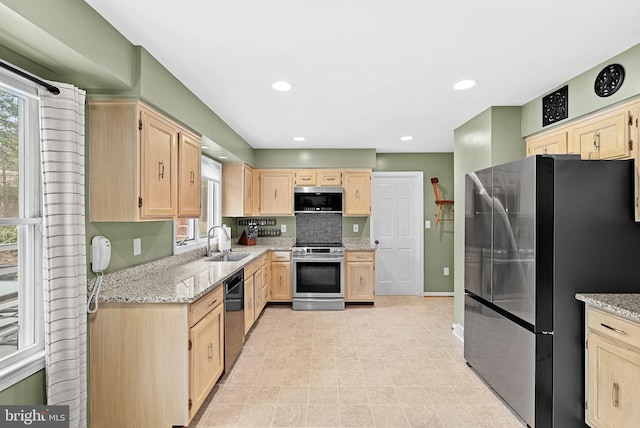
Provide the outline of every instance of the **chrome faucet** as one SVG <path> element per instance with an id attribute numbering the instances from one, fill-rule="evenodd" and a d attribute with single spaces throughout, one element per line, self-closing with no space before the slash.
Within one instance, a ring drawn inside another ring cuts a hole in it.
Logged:
<path id="1" fill-rule="evenodd" d="M 223 227 L 218 225 L 214 225 L 208 230 L 207 235 L 207 239 L 206 256 L 209 257 L 211 256 L 211 247 L 210 240 L 213 236 L 212 237 L 211 233 L 215 228 L 219 228 L 220 229 L 224 232 L 226 236 L 226 240 L 230 242 L 231 238 L 228 233 Z"/>

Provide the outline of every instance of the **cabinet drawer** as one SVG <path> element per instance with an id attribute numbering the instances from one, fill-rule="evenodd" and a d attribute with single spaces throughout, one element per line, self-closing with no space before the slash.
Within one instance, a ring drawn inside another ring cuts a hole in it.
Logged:
<path id="1" fill-rule="evenodd" d="M 272 251 L 271 254 L 271 262 L 290 261 L 291 259 L 291 252 L 287 251 Z"/>
<path id="2" fill-rule="evenodd" d="M 244 269 L 244 277 L 247 278 L 247 277 L 255 274 L 261 267 L 262 266 L 260 258 L 259 258 L 248 264 Z"/>
<path id="3" fill-rule="evenodd" d="M 356 261 L 363 262 L 374 262 L 374 251 L 347 251 L 345 254 L 345 260 L 348 262 L 352 262 Z"/>
<path id="4" fill-rule="evenodd" d="M 317 183 L 316 178 L 316 171 L 297 171 L 295 174 L 295 186 L 316 186 Z"/>
<path id="5" fill-rule="evenodd" d="M 589 308 L 588 315 L 588 327 L 592 330 L 600 334 L 614 339 L 618 341 L 635 347 L 640 348 L 640 324 L 632 322 L 612 314 L 601 311 L 593 308 Z"/>
<path id="6" fill-rule="evenodd" d="M 319 186 L 342 186 L 342 171 L 318 171 L 317 176 L 317 181 Z"/>
<path id="7" fill-rule="evenodd" d="M 188 315 L 189 323 L 189 327 L 193 326 L 211 311 L 219 305 L 223 303 L 223 291 L 224 287 L 222 284 L 189 306 Z"/>

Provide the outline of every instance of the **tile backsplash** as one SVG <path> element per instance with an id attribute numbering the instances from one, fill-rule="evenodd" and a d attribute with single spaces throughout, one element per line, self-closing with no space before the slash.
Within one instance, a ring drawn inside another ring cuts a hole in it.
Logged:
<path id="1" fill-rule="evenodd" d="M 318 213 L 310 214 L 300 213 L 296 215 L 296 239 L 297 243 L 333 243 L 342 241 L 342 215 L 334 213 Z"/>

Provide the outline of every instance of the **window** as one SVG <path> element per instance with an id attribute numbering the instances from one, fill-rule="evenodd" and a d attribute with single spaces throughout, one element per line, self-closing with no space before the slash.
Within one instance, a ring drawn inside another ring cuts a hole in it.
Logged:
<path id="1" fill-rule="evenodd" d="M 5 388 L 44 367 L 44 323 L 42 285 L 42 261 L 40 171 L 39 142 L 39 103 L 35 85 L 4 71 L 0 71 L 0 391 Z"/>
<path id="2" fill-rule="evenodd" d="M 221 164 L 203 156 L 201 166 L 202 175 L 201 182 L 201 190 L 202 204 L 201 217 L 198 219 L 179 219 L 175 221 L 175 227 L 174 254 L 179 254 L 197 248 L 202 247 L 206 245 L 206 233 L 212 225 L 221 225 Z M 213 238 L 212 243 L 217 242 L 217 238 Z"/>

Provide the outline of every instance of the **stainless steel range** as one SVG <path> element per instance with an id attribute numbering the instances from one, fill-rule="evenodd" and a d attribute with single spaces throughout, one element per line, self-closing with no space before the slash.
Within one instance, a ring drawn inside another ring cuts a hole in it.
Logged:
<path id="1" fill-rule="evenodd" d="M 292 250 L 293 272 L 293 298 L 292 309 L 297 310 L 341 310 L 345 309 L 344 288 L 344 248 L 341 243 L 305 243 L 296 245 Z"/>

